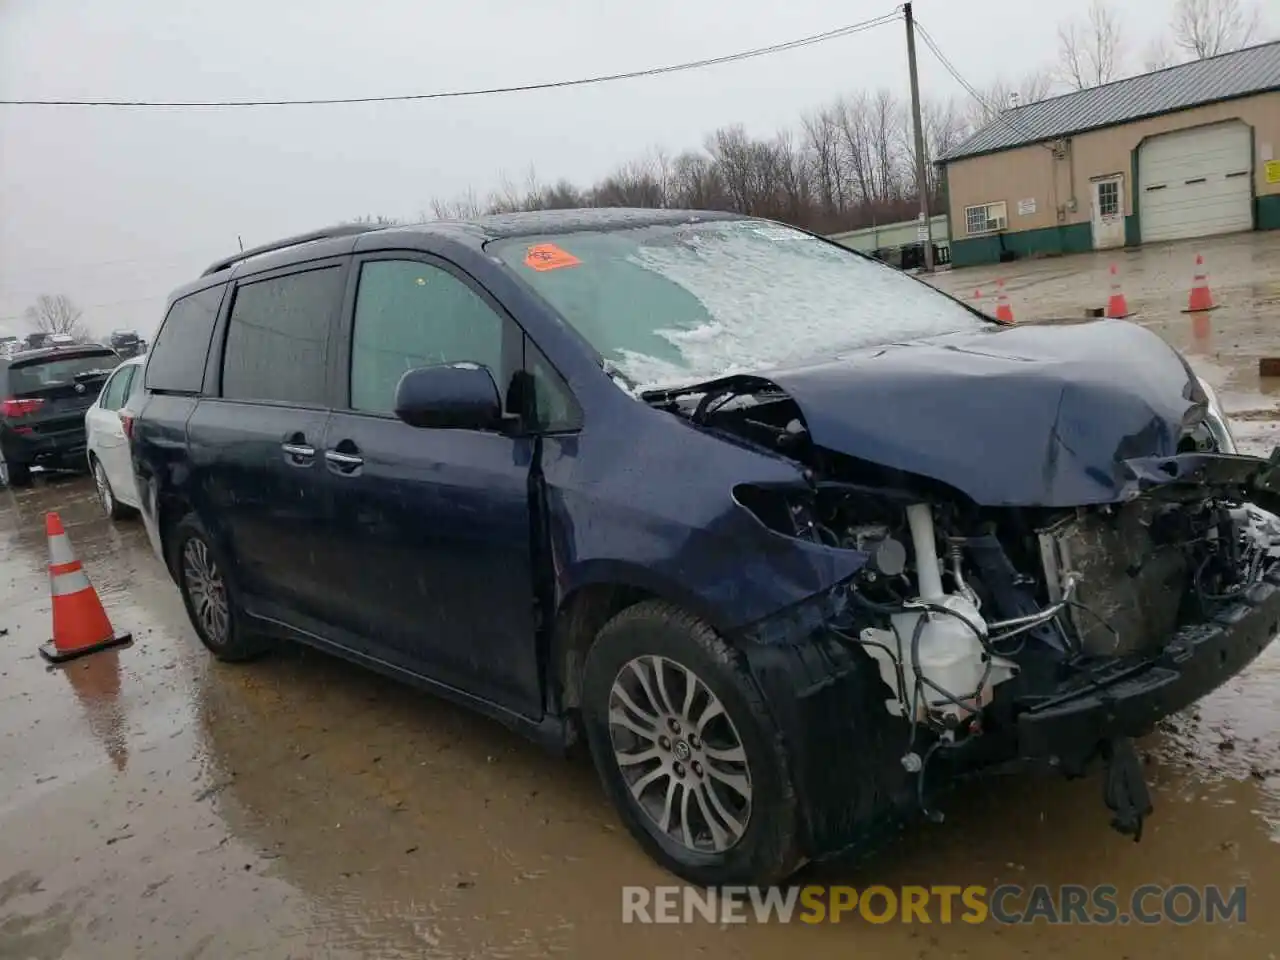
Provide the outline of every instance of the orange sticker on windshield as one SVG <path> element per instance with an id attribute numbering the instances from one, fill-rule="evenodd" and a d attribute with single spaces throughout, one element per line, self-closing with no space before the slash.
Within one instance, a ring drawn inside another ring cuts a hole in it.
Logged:
<path id="1" fill-rule="evenodd" d="M 525 260 L 526 266 L 538 271 L 546 271 L 579 265 L 582 263 L 578 258 L 554 244 L 546 243 L 532 246 L 528 249 Z"/>

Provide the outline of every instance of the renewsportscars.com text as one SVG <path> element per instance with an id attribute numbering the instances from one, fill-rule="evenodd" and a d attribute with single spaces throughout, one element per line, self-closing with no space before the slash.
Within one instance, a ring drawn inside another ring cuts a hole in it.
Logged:
<path id="1" fill-rule="evenodd" d="M 982 923 L 1068 925 L 1246 923 L 1247 889 L 1242 886 L 1232 887 L 1146 884 L 1125 892 L 1112 885 L 1001 885 L 996 887 L 947 885 L 893 887 L 878 885 L 864 887 L 819 885 L 759 888 L 755 887 L 626 886 L 622 888 L 622 918 L 624 923 L 798 923 L 815 924 L 847 922 L 921 924 Z"/>

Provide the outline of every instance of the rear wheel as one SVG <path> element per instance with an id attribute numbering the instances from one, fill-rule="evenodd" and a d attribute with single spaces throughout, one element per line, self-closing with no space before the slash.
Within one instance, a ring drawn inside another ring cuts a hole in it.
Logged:
<path id="1" fill-rule="evenodd" d="M 592 753 L 605 788 L 631 833 L 660 864 L 690 882 L 707 885 L 776 883 L 799 866 L 797 804 L 780 739 L 759 691 L 735 652 L 707 624 L 663 601 L 646 601 L 620 613 L 601 630 L 586 659 L 582 700 L 583 721 Z"/>
<path id="2" fill-rule="evenodd" d="M 119 502 L 115 497 L 104 467 L 95 456 L 91 461 L 91 468 L 100 503 L 105 514 L 112 520 L 121 520 L 131 515 L 133 511 Z"/>
<path id="3" fill-rule="evenodd" d="M 248 632 L 236 588 L 228 573 L 230 568 L 195 514 L 189 514 L 174 528 L 170 554 L 188 615 L 201 641 L 214 656 L 223 661 L 234 662 L 252 659 L 265 653 L 270 646 L 265 638 Z"/>
<path id="4" fill-rule="evenodd" d="M 32 482 L 32 478 L 31 469 L 29 464 L 7 462 L 6 467 L 9 485 L 16 488 L 25 488 L 30 486 Z"/>

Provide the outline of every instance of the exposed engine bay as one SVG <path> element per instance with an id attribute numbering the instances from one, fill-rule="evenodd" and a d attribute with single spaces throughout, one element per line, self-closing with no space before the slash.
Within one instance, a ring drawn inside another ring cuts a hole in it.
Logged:
<path id="1" fill-rule="evenodd" d="M 1137 458 L 1129 469 L 1136 482 L 1123 501 L 1072 508 L 980 505 L 943 483 L 824 448 L 812 442 L 802 413 L 783 390 L 759 378 L 739 378 L 716 389 L 646 398 L 706 429 L 789 456 L 806 466 L 807 493 L 738 486 L 734 497 L 765 525 L 785 535 L 867 554 L 866 564 L 846 586 L 839 614 L 828 625 L 878 667 L 886 711 L 910 725 L 901 764 L 920 781 L 920 807 L 925 808 L 923 784 L 932 757 L 965 748 L 992 731 L 1012 729 L 1026 703 L 1051 700 L 1065 689 L 1084 688 L 1117 664 L 1159 654 L 1181 628 L 1207 622 L 1264 580 L 1280 562 L 1280 518 L 1247 501 L 1246 474 L 1234 461 L 1266 462 L 1219 456 L 1230 437 L 1225 425 L 1206 418 L 1187 424 L 1177 456 L 1156 464 Z M 1117 814 L 1112 825 L 1138 839 L 1150 804 L 1131 736 L 1080 745 L 1108 763 L 1107 802 Z"/>

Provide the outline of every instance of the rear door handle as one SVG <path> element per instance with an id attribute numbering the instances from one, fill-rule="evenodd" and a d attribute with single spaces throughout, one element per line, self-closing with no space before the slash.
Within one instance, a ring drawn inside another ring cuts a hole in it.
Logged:
<path id="1" fill-rule="evenodd" d="M 353 476 L 358 474 L 364 463 L 363 458 L 357 455 L 329 449 L 324 455 L 331 471 L 346 476 Z"/>
<path id="2" fill-rule="evenodd" d="M 298 443 L 284 442 L 281 448 L 285 455 L 286 462 L 294 466 L 306 466 L 313 462 L 316 452 L 314 447 L 304 443 Z"/>

